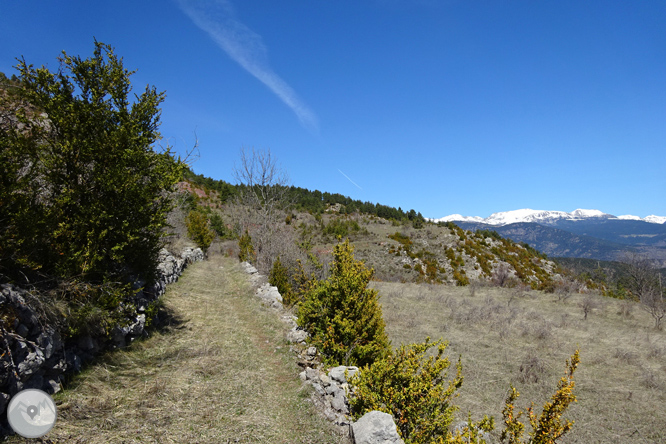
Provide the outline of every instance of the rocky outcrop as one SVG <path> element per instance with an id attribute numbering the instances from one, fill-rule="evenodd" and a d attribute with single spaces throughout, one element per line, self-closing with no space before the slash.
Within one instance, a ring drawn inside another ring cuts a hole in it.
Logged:
<path id="1" fill-rule="evenodd" d="M 58 330 L 46 321 L 39 300 L 28 291 L 10 284 L 0 285 L 0 314 L 3 320 L 0 324 L 0 414 L 4 413 L 11 396 L 24 389 L 35 388 L 54 393 L 60 390 L 62 379 L 67 372 L 79 372 L 83 363 L 91 359 L 103 349 L 123 347 L 145 333 L 147 307 L 164 293 L 167 284 L 175 282 L 188 264 L 203 259 L 203 252 L 198 249 L 186 249 L 178 259 L 164 249 L 160 251 L 157 281 L 147 288 L 145 282 L 140 280 L 134 282 L 133 287 L 136 291 L 129 305 L 136 307 L 136 311 L 124 326 L 116 326 L 111 332 L 110 339 L 96 337 L 85 335 L 69 340 L 65 343 Z M 5 425 L 0 424 L 0 434 L 8 432 Z"/>

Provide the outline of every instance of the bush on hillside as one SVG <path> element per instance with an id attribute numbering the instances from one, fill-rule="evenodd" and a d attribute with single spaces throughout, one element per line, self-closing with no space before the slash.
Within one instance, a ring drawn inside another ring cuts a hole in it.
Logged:
<path id="1" fill-rule="evenodd" d="M 557 392 L 552 396 L 550 401 L 545 404 L 539 417 L 534 413 L 533 404 L 527 410 L 528 418 L 532 430 L 529 434 L 530 438 L 526 441 L 522 441 L 522 436 L 526 426 L 518 420 L 524 412 L 515 413 L 514 404 L 519 395 L 516 389 L 512 386 L 505 402 L 505 407 L 503 411 L 504 429 L 501 434 L 501 442 L 508 444 L 520 444 L 524 442 L 532 444 L 553 444 L 571 429 L 573 421 L 563 420 L 562 416 L 571 403 L 576 401 L 576 396 L 572 393 L 575 386 L 573 375 L 580 361 L 578 349 L 567 363 L 567 374 L 559 380 Z"/>
<path id="2" fill-rule="evenodd" d="M 246 261 L 252 263 L 256 261 L 256 255 L 254 247 L 252 243 L 252 239 L 247 229 L 244 234 L 239 238 L 239 259 L 242 263 Z"/>
<path id="3" fill-rule="evenodd" d="M 274 262 L 268 277 L 270 285 L 277 287 L 278 290 L 283 299 L 283 301 L 287 306 L 293 305 L 292 299 L 292 287 L 290 282 L 289 271 L 287 267 L 282 264 L 278 256 Z"/>
<path id="4" fill-rule="evenodd" d="M 186 218 L 186 224 L 188 232 L 188 237 L 206 254 L 207 251 L 215 237 L 216 233 L 210 226 L 209 220 L 206 215 L 199 211 L 191 211 Z"/>
<path id="5" fill-rule="evenodd" d="M 389 343 L 376 290 L 367 288 L 374 271 L 369 269 L 360 261 L 355 260 L 349 240 L 334 246 L 331 274 L 327 280 L 318 282 L 309 289 L 299 307 L 298 324 L 310 333 L 311 342 L 322 354 L 326 363 L 332 365 L 342 364 L 347 365 L 366 365 L 385 355 L 389 349 Z"/>

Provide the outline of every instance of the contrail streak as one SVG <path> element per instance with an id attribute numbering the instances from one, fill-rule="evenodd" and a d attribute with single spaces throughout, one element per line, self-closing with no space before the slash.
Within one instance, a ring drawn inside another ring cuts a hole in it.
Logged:
<path id="1" fill-rule="evenodd" d="M 362 190 L 362 188 L 351 179 L 343 172 L 339 169 L 337 170 L 348 180 L 354 185 L 358 188 Z"/>
<path id="2" fill-rule="evenodd" d="M 318 123 L 316 115 L 299 98 L 293 89 L 272 70 L 268 61 L 267 50 L 260 35 L 253 31 L 236 18 L 231 2 L 227 0 L 178 0 L 180 7 L 196 26 L 207 33 L 209 37 L 237 63 L 265 85 L 285 103 L 296 115 L 302 125 L 314 132 L 318 132 Z"/>

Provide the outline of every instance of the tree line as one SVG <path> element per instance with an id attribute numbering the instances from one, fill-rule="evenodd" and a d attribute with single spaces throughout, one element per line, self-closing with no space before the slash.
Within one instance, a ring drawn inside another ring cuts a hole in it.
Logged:
<path id="1" fill-rule="evenodd" d="M 399 207 L 398 208 L 366 201 L 356 200 L 338 193 L 322 192 L 318 190 L 313 191 L 302 187 L 279 185 L 272 186 L 284 188 L 283 193 L 284 197 L 291 205 L 293 210 L 309 212 L 313 214 L 321 214 L 330 206 L 341 205 L 341 212 L 345 214 L 362 213 L 400 222 L 411 222 L 422 226 L 425 222 L 425 218 L 418 212 L 413 209 L 406 211 Z M 191 169 L 187 169 L 184 174 L 184 178 L 195 184 L 217 192 L 222 202 L 228 202 L 241 191 L 246 185 L 242 184 L 234 185 L 222 180 L 217 180 L 194 173 Z"/>

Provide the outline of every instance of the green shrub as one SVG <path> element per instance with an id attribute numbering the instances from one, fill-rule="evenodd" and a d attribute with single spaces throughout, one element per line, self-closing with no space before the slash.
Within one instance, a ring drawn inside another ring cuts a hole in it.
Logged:
<path id="1" fill-rule="evenodd" d="M 45 67 L 37 68 L 19 59 L 20 85 L 12 97 L 0 93 L 0 113 L 13 115 L 0 128 L 0 262 L 6 268 L 28 268 L 67 279 L 73 278 L 102 282 L 107 276 L 131 273 L 148 278 L 154 277 L 167 214 L 173 205 L 168 193 L 183 174 L 184 165 L 172 157 L 169 151 L 156 152 L 153 147 L 159 137 L 159 106 L 165 96 L 152 86 L 135 94 L 130 83 L 131 74 L 110 46 L 95 41 L 94 55 L 87 59 L 63 53 L 59 60 L 57 72 L 52 73 Z"/>
<path id="2" fill-rule="evenodd" d="M 298 324 L 310 333 L 311 344 L 317 347 L 327 364 L 362 365 L 368 364 L 385 355 L 390 347 L 376 290 L 367 288 L 374 271 L 369 269 L 360 261 L 354 259 L 352 247 L 347 239 L 334 247 L 330 278 L 316 283 L 307 291 L 299 308 Z"/>
<path id="3" fill-rule="evenodd" d="M 233 234 L 226 226 L 223 219 L 219 213 L 213 212 L 209 218 L 210 226 L 215 232 L 220 239 L 233 238 Z"/>
<path id="4" fill-rule="evenodd" d="M 424 343 L 405 345 L 368 365 L 350 379 L 350 385 L 354 386 L 353 396 L 349 400 L 353 417 L 357 419 L 372 410 L 379 410 L 391 414 L 396 422 L 400 434 L 407 444 L 414 443 L 429 443 L 440 437 L 446 437 L 455 412 L 457 408 L 452 402 L 456 395 L 457 389 L 461 387 L 463 380 L 461 362 L 457 363 L 455 376 L 448 380 L 446 372 L 450 365 L 450 360 L 444 354 L 447 344 L 441 340 L 431 343 L 428 337 Z M 431 348 L 436 348 L 435 356 L 426 356 Z"/>
<path id="5" fill-rule="evenodd" d="M 279 255 L 274 262 L 269 275 L 269 283 L 274 286 L 277 287 L 286 305 L 293 305 L 292 288 L 290 281 L 289 272 L 286 266 L 281 263 Z"/>
<path id="6" fill-rule="evenodd" d="M 247 229 L 244 234 L 239 238 L 239 260 L 242 262 L 246 261 L 251 263 L 256 261 L 256 254 L 253 246 L 251 237 Z"/>
<path id="7" fill-rule="evenodd" d="M 121 286 L 115 283 L 93 284 L 73 281 L 59 284 L 58 298 L 66 303 L 62 317 L 65 324 L 64 332 L 67 337 L 75 337 L 85 334 L 96 336 L 108 337 L 114 326 L 127 324 L 128 318 L 135 314 L 135 307 L 125 302 L 133 293 L 129 284 Z"/>
<path id="8" fill-rule="evenodd" d="M 339 237 L 345 237 L 352 233 L 358 233 L 361 229 L 359 225 L 356 221 L 343 220 L 337 219 L 332 219 L 323 229 L 323 234 L 328 236 Z"/>
<path id="9" fill-rule="evenodd" d="M 188 235 L 195 243 L 198 247 L 202 249 L 205 255 L 211 243 L 214 239 L 216 234 L 210 226 L 208 219 L 205 214 L 198 211 L 191 211 L 188 215 L 185 222 L 187 227 Z"/>

